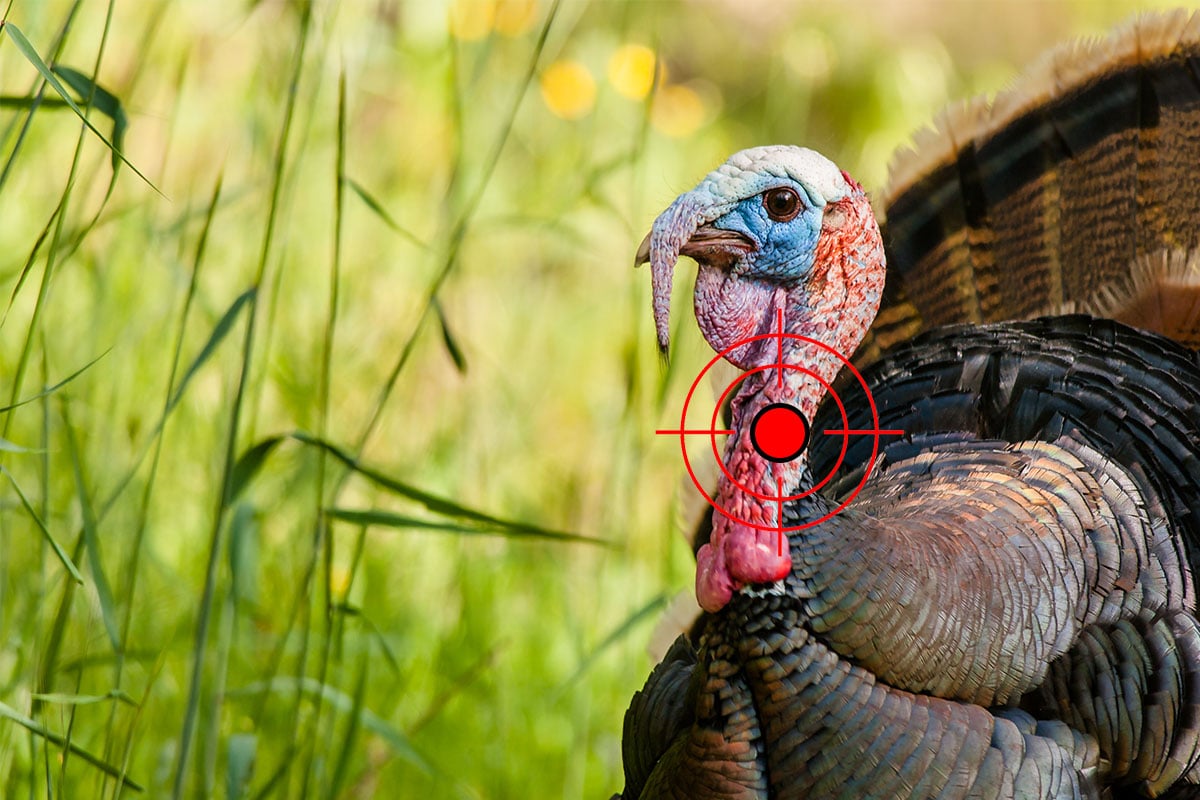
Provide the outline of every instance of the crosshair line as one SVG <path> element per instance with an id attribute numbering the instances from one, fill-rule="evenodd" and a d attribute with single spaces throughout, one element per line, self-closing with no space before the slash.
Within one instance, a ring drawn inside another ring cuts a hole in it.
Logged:
<path id="1" fill-rule="evenodd" d="M 784 499 L 782 490 L 777 479 L 776 487 L 779 495 L 776 499 L 777 507 L 777 550 L 780 557 L 784 556 L 784 544 L 787 538 L 783 529 L 783 511 Z"/>
<path id="2" fill-rule="evenodd" d="M 778 388 L 782 389 L 784 384 L 783 379 L 783 369 L 784 365 L 782 359 L 784 319 L 784 310 L 781 308 L 777 310 L 777 325 L 778 329 L 776 333 L 777 349 L 777 357 L 775 366 L 777 374 L 777 384 Z"/>
<path id="3" fill-rule="evenodd" d="M 788 527 L 782 518 L 772 526 L 740 518 L 721 506 L 708 492 L 703 482 L 698 479 L 688 455 L 685 434 L 710 436 L 715 444 L 715 434 L 728 435 L 734 432 L 715 428 L 720 405 L 714 410 L 712 423 L 708 429 L 687 429 L 686 424 L 687 410 L 703 377 L 723 358 L 727 358 L 738 349 L 756 342 L 780 341 L 785 338 L 810 345 L 837 358 L 855 378 L 864 391 L 874 424 L 879 425 L 879 413 L 869 385 L 850 360 L 825 342 L 798 334 L 771 331 L 735 341 L 716 354 L 696 376 L 686 394 L 679 429 L 661 429 L 657 432 L 680 436 L 681 454 L 690 479 L 697 490 L 715 510 L 726 518 L 757 530 L 774 531 L 779 534 L 819 525 L 842 511 L 857 497 L 872 473 L 863 469 L 859 482 L 835 507 L 819 518 Z M 828 483 L 845 458 L 850 435 L 862 435 L 871 437 L 872 449 L 868 463 L 872 463 L 879 454 L 881 435 L 905 435 L 903 429 L 851 429 L 845 408 L 834 389 L 819 375 L 799 366 L 780 363 L 768 363 L 745 373 L 725 390 L 726 395 L 745 377 L 758 372 L 767 373 L 771 370 L 795 369 L 807 374 L 823 386 L 837 405 L 845 428 L 827 430 L 828 434 L 843 436 L 842 451 L 834 468 L 821 482 L 791 498 L 785 498 L 786 503 L 808 496 Z M 779 500 L 777 493 L 754 495 L 768 503 Z M 724 463 L 719 452 L 713 452 L 717 462 L 724 470 Z M 725 472 L 736 483 L 737 479 Z"/>

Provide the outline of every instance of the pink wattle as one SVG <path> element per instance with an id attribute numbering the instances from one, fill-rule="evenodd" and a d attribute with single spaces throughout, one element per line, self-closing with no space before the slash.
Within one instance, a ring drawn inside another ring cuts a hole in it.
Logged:
<path id="1" fill-rule="evenodd" d="M 723 525 L 719 524 L 714 527 L 713 540 L 701 547 L 697 554 L 697 569 L 696 592 L 699 605 L 707 611 L 716 612 L 730 601 L 733 592 L 748 584 L 774 582 L 787 577 L 792 565 L 786 538 L 779 531 L 763 531 L 735 522 Z"/>
<path id="2" fill-rule="evenodd" d="M 738 523 L 731 523 L 724 539 L 725 561 L 731 575 L 737 580 L 745 584 L 773 582 L 787 577 L 792 565 L 786 535 L 776 530 L 760 530 Z"/>
<path id="3" fill-rule="evenodd" d="M 731 577 L 725 564 L 723 550 L 708 542 L 697 551 L 696 593 L 697 601 L 704 610 L 715 613 L 729 602 L 734 591 L 740 587 Z"/>

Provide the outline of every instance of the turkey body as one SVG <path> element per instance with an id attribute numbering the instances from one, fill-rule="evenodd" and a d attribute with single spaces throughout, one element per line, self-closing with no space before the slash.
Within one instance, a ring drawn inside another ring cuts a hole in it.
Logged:
<path id="1" fill-rule="evenodd" d="M 967 797 L 991 798 L 1192 796 L 1188 784 L 1169 791 L 1196 759 L 1200 717 L 1200 648 L 1190 567 L 1200 541 L 1200 356 L 1170 340 L 1105 320 L 1071 315 L 1020 323 L 936 330 L 890 353 L 863 373 L 878 405 L 880 427 L 906 430 L 883 445 L 876 474 L 850 509 L 821 526 L 822 536 L 792 542 L 794 570 L 779 588 L 741 594 L 707 622 L 698 652 L 682 637 L 635 700 L 626 719 L 625 742 L 655 743 L 656 756 L 626 752 L 626 797 L 852 798 Z M 910 527 L 930 518 L 929 497 L 942 496 L 961 518 L 962 547 L 924 540 Z M 1091 483 L 1092 506 L 1066 510 L 1033 491 L 1039 486 L 1052 494 L 1068 474 Z M 898 543 L 879 546 L 879 531 L 869 524 L 874 511 L 934 554 L 921 563 Z M 866 436 L 850 448 L 836 471 L 843 488 L 856 484 L 872 450 Z M 1049 541 L 1036 541 L 1033 525 L 1012 522 L 1039 507 L 1064 520 Z M 813 439 L 814 474 L 825 474 L 839 460 L 840 436 Z M 847 407 L 851 429 L 871 426 L 870 406 L 864 401 Z M 813 430 L 841 427 L 838 409 L 826 403 Z M 978 503 L 928 489 L 944 480 Z M 971 608 L 979 620 L 1003 620 L 995 631 L 972 629 Z M 979 488 L 989 482 L 1010 489 L 1002 494 Z M 1009 575 L 997 564 L 1017 554 Z"/>
<path id="2" fill-rule="evenodd" d="M 752 375 L 767 356 L 731 344 L 783 328 L 851 352 L 861 341 L 862 384 L 841 374 L 832 404 L 821 387 L 746 382 L 735 401 L 726 461 L 749 479 L 750 490 L 796 498 L 772 511 L 748 501 L 750 511 L 789 531 L 787 574 L 778 580 L 758 538 L 731 514 L 712 514 L 713 539 L 698 551 L 697 595 L 706 612 L 691 635 L 680 637 L 631 702 L 623 728 L 624 798 L 1045 798 L 1200 797 L 1200 635 L 1193 575 L 1200 560 L 1200 354 L 1200 182 L 1200 14 L 1151 17 L 1090 52 L 1069 51 L 1046 62 L 1059 88 L 1009 102 L 1004 113 L 978 107 L 961 113 L 968 125 L 905 167 L 888 198 L 888 287 L 882 291 L 883 244 L 864 228 L 862 189 L 810 151 L 766 147 L 737 154 L 661 215 L 638 258 L 653 263 L 659 343 L 665 348 L 671 266 L 681 253 L 697 260 L 696 314 L 709 344 Z M 764 465 L 747 449 L 742 431 L 755 410 L 783 398 L 811 421 L 808 449 L 793 465 Z M 832 381 L 841 365 L 781 350 L 778 355 Z M 718 501 L 743 491 L 723 484 Z M 876 436 L 836 431 L 901 430 Z"/>

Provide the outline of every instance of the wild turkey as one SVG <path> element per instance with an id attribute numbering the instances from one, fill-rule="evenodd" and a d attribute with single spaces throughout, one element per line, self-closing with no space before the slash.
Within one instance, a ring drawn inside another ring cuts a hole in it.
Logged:
<path id="1" fill-rule="evenodd" d="M 1200 557 L 1200 354 L 1200 251 L 1200 14 L 1145 18 L 1108 41 L 1056 53 L 1009 95 L 950 114 L 893 171 L 894 188 L 886 194 L 888 287 L 884 293 L 884 244 L 863 190 L 831 162 L 801 147 L 763 147 L 737 153 L 659 216 L 637 259 L 651 262 L 658 344 L 667 347 L 672 268 L 681 253 L 698 261 L 695 314 L 709 344 L 749 373 L 736 392 L 711 538 L 698 552 L 697 595 L 706 613 L 697 645 L 681 636 L 633 699 L 623 724 L 624 798 L 1011 798 L 1196 796 L 1200 773 L 1200 639 L 1192 568 Z M 810 422 L 808 450 L 791 460 L 767 460 L 749 431 L 762 409 L 778 402 L 796 408 Z M 851 354 L 863 339 L 864 376 L 879 412 L 840 382 L 846 413 L 821 400 L 842 365 L 829 349 Z M 822 430 L 904 430 L 884 438 L 872 467 L 874 436 L 819 435 Z M 822 521 L 790 533 L 781 557 L 771 528 Z M 868 470 L 865 487 L 847 508 L 829 515 Z M 1081 313 L 1015 322 L 1001 320 L 1072 311 Z M 835 474 L 818 492 L 815 476 Z"/>

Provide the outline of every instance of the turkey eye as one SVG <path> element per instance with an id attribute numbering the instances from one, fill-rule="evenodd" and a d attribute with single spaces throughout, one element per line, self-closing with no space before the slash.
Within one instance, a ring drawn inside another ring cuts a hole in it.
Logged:
<path id="1" fill-rule="evenodd" d="M 796 217 L 801 207 L 800 199 L 794 190 L 785 187 L 770 190 L 764 193 L 763 200 L 764 207 L 771 219 L 781 222 L 786 222 Z"/>

